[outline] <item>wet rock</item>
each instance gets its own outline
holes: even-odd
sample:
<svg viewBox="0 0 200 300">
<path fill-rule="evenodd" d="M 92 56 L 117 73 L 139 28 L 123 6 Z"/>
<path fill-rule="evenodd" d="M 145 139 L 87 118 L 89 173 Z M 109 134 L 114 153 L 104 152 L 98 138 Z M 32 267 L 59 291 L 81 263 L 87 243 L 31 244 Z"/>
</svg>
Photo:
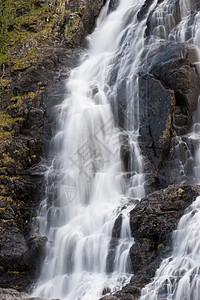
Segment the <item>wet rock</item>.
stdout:
<svg viewBox="0 0 200 300">
<path fill-rule="evenodd" d="M 22 299 L 27 300 L 45 300 L 44 298 L 36 297 L 30 297 L 28 294 L 24 293 L 21 292 L 21 293 L 14 289 L 8 289 L 0 288 L 0 299 L 3 300 L 18 300 Z M 58 299 L 51 299 L 54 300 L 60 300 Z"/>
<path fill-rule="evenodd" d="M 163 257 L 170 254 L 171 238 L 172 231 L 176 229 L 179 220 L 184 213 L 184 210 L 200 195 L 200 188 L 196 186 L 174 186 L 172 185 L 165 189 L 153 193 L 141 200 L 138 204 L 130 213 L 130 224 L 133 237 L 134 235 L 135 243 L 130 250 L 130 255 L 134 276 L 131 281 L 134 286 L 134 281 L 138 275 L 142 277 L 139 279 L 145 283 L 152 277 Z"/>
<path fill-rule="evenodd" d="M 34 235 L 30 237 L 27 243 L 29 249 L 28 253 L 29 257 L 29 266 L 31 274 L 33 274 L 33 277 L 37 278 L 38 277 L 41 264 L 45 256 L 45 247 L 47 240 L 47 238 L 46 237 L 42 237 L 35 235 Z"/>
<path fill-rule="evenodd" d="M 109 4 L 109 11 L 111 12 L 115 10 L 118 6 L 119 4 L 119 0 L 111 0 Z"/>
<path fill-rule="evenodd" d="M 121 231 L 121 227 L 123 218 L 123 215 L 122 214 L 118 214 L 120 215 L 116 218 L 113 228 L 112 233 L 112 237 L 115 238 L 120 238 Z"/>
<path fill-rule="evenodd" d="M 196 47 L 185 44 L 179 43 L 181 44 L 176 44 L 168 45 L 165 50 L 160 53 L 156 55 L 152 62 L 149 72 L 164 83 L 170 89 L 174 90 L 176 99 L 176 105 L 183 107 L 188 107 L 190 112 L 191 113 L 196 110 L 200 89 L 198 84 L 199 80 L 198 72 L 194 63 L 198 61 L 197 52 Z"/>
<path fill-rule="evenodd" d="M 147 25 L 145 33 L 147 37 L 150 37 L 151 35 L 152 34 L 156 36 L 161 39 L 166 38 L 173 28 L 179 23 L 181 19 L 179 1 L 177 0 L 166 5 L 164 1 L 160 0 L 157 4 L 153 11 L 148 15 L 147 21 Z M 165 27 L 164 27 L 157 22 L 157 18 L 159 17 L 159 13 L 162 13 L 165 21 Z"/>
<path fill-rule="evenodd" d="M 153 277 L 163 258 L 170 255 L 171 249 L 171 237 L 172 231 L 176 229 L 179 220 L 184 213 L 184 211 L 200 194 L 200 186 L 178 186 L 172 185 L 165 189 L 157 191 L 142 199 L 130 213 L 130 223 L 132 235 L 135 241 L 130 250 L 130 256 L 132 267 L 132 271 L 134 274 L 129 284 L 128 284 L 120 291 L 112 295 L 108 295 L 100 299 L 103 300 L 121 300 L 126 299 L 135 300 L 139 300 L 141 290 Z"/>
<path fill-rule="evenodd" d="M 148 12 L 148 11 L 150 7 L 153 3 L 153 0 L 146 0 L 144 4 L 140 10 L 137 15 L 138 21 L 140 22 Z"/>
<path fill-rule="evenodd" d="M 191 6 L 192 10 L 194 10 L 199 11 L 200 9 L 200 2 L 197 0 L 192 0 L 191 2 Z"/>
<path fill-rule="evenodd" d="M 181 179 L 181 166 L 177 160 L 177 172 L 173 174 L 172 169 L 176 154 L 175 151 L 178 147 L 174 147 L 172 139 L 177 135 L 182 136 L 189 132 L 191 125 L 192 116 L 197 107 L 198 97 L 200 93 L 199 82 L 200 78 L 195 65 L 197 58 L 196 49 L 192 46 L 181 43 L 162 43 L 161 45 L 157 45 L 147 53 L 144 53 L 144 61 L 143 68 L 140 73 L 139 84 L 140 110 L 140 135 L 139 140 L 142 152 L 144 156 L 144 167 L 146 174 L 146 192 L 148 193 L 167 186 L 173 183 L 179 183 Z M 181 162 L 182 165 L 187 165 L 187 160 Z M 189 173 L 189 170 L 184 171 Z M 145 65 L 145 59 L 147 62 Z M 184 156 L 179 153 L 180 156 Z"/>
<path fill-rule="evenodd" d="M 39 268 L 43 255 L 46 238 L 34 236 L 29 237 L 37 211 L 38 206 L 44 195 L 44 173 L 45 169 L 38 166 L 43 156 L 43 164 L 47 165 L 46 160 L 50 156 L 49 145 L 55 125 L 55 112 L 52 108 L 65 98 L 66 90 L 66 82 L 71 68 L 77 66 L 82 50 L 83 40 L 86 34 L 90 33 L 93 28 L 95 21 L 104 2 L 103 0 L 87 1 L 70 0 L 70 7 L 65 7 L 65 1 L 57 3 L 53 0 L 44 1 L 35 0 L 32 7 L 21 1 L 16 9 L 16 24 L 21 29 L 17 32 L 13 32 L 14 38 L 9 41 L 9 62 L 0 65 L 0 75 L 5 88 L 1 88 L 0 99 L 0 124 L 0 230 L 0 287 L 15 287 L 18 290 L 26 290 L 38 274 Z M 64 38 L 64 33 L 67 17 L 69 13 L 76 13 L 79 22 L 73 21 L 73 35 Z M 26 16 L 18 22 L 21 15 Z M 30 14 L 33 8 L 35 14 Z M 32 32 L 34 32 L 34 38 L 32 38 Z"/>
<path fill-rule="evenodd" d="M 199 194 L 199 188 L 190 186 L 174 186 L 172 185 L 167 188 L 153 193 L 148 196 L 140 201 L 136 207 L 130 212 L 130 222 L 132 235 L 136 238 L 148 238 L 158 243 L 168 240 L 171 232 L 176 228 L 178 220 L 182 216 L 185 209 L 188 206 L 194 201 Z"/>
</svg>

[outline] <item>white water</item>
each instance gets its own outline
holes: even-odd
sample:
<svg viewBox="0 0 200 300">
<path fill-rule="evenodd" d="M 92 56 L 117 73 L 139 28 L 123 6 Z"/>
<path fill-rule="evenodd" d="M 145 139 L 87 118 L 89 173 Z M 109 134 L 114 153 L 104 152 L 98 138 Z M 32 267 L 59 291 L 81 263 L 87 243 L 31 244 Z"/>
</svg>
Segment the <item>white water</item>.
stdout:
<svg viewBox="0 0 200 300">
<path fill-rule="evenodd" d="M 142 289 L 140 300 L 200 300 L 200 214 L 200 197 L 198 197 L 194 203 L 186 210 L 185 214 L 181 219 L 176 230 L 173 234 L 173 248 L 172 255 L 168 258 L 164 259 L 156 273 L 154 278 L 151 283 Z M 169 39 L 182 42 L 186 41 L 189 43 L 193 44 L 200 50 L 200 11 L 194 17 L 193 24 L 189 23 L 191 6 L 190 1 L 182 0 L 180 2 L 182 20 L 179 25 L 172 30 L 169 35 Z M 200 134 L 200 114 L 199 109 L 194 117 L 194 124 L 191 132 L 187 136 L 189 143 L 186 147 L 188 152 L 190 150 L 190 144 L 194 146 L 195 150 L 193 179 L 192 184 L 200 184 Z M 187 38 L 189 30 L 190 32 L 190 36 L 189 41 Z M 167 1 L 163 1 L 163 5 L 167 5 Z M 183 180 L 187 183 L 187 179 Z M 183 174 L 184 172 L 184 165 L 183 167 Z M 179 138 L 182 143 L 184 142 Z"/>
<path fill-rule="evenodd" d="M 56 298 L 68 300 L 84 299 L 91 300 L 99 299 L 103 292 L 110 292 L 118 290 L 130 279 L 128 251 L 133 242 L 130 233 L 128 214 L 130 198 L 134 199 L 144 197 L 144 180 L 142 158 L 140 154 L 137 141 L 139 128 L 138 119 L 137 79 L 136 75 L 140 56 L 143 48 L 145 23 L 138 25 L 136 14 L 145 1 L 122 0 L 117 10 L 107 16 L 108 2 L 101 14 L 95 31 L 89 38 L 90 46 L 84 57 L 80 66 L 72 71 L 67 84 L 68 97 L 57 109 L 59 116 L 59 124 L 57 133 L 54 138 L 55 155 L 51 166 L 46 174 L 47 180 L 46 198 L 41 204 L 38 219 L 39 234 L 48 236 L 46 256 L 39 279 L 32 295 L 47 298 Z M 120 158 L 120 147 L 119 138 L 121 131 L 116 126 L 111 109 L 116 110 L 117 104 L 117 90 L 120 82 L 125 84 L 124 95 L 125 127 L 132 151 L 131 172 L 131 190 L 129 187 Z M 112 233 L 115 220 L 122 213 L 122 224 L 119 238 L 113 238 Z M 116 122 L 120 121 L 115 111 L 115 117 Z"/>
<path fill-rule="evenodd" d="M 128 251 L 133 242 L 130 233 L 128 215 L 130 198 L 137 199 L 144 196 L 144 185 L 143 162 L 138 145 L 139 123 L 138 84 L 137 74 L 139 69 L 144 46 L 151 48 L 166 40 L 182 42 L 186 40 L 190 7 L 190 1 L 180 0 L 182 22 L 174 28 L 173 9 L 175 0 L 166 0 L 160 3 L 154 14 L 155 28 L 152 37 L 145 42 L 144 34 L 146 23 L 145 19 L 138 24 L 137 13 L 146 1 L 122 0 L 116 11 L 107 16 L 108 1 L 99 19 L 96 30 L 89 38 L 90 46 L 78 68 L 72 71 L 67 85 L 68 97 L 57 109 L 59 116 L 59 124 L 57 133 L 54 138 L 55 155 L 47 175 L 47 186 L 46 199 L 41 203 L 38 224 L 40 234 L 48 237 L 45 261 L 33 295 L 49 298 L 56 298 L 68 300 L 92 300 L 99 299 L 103 292 L 112 292 L 118 290 L 130 279 L 128 261 Z M 174 249 L 172 257 L 163 262 L 156 274 L 155 280 L 142 291 L 142 299 L 153 299 L 197 300 L 198 294 L 198 250 L 195 237 L 198 233 L 199 197 L 181 221 L 174 238 Z M 131 148 L 130 183 L 126 178 L 120 156 L 120 138 L 122 130 L 116 127 L 121 127 L 121 121 L 126 131 L 122 134 L 127 136 Z M 197 14 L 191 27 L 192 36 L 188 42 L 200 47 L 199 28 L 199 14 Z M 112 238 L 113 227 L 118 214 L 122 214 L 122 222 L 120 238 Z M 199 140 L 200 118 L 196 117 L 194 128 L 189 138 Z M 196 153 L 196 162 L 195 177 L 200 174 L 199 149 Z M 187 239 L 181 237 L 182 232 L 187 236 L 194 236 L 188 247 Z M 158 2 L 155 0 L 149 9 L 150 13 Z M 124 121 L 118 113 L 120 108 L 124 114 Z M 195 277 L 194 284 L 190 284 L 189 278 Z M 123 95 L 119 92 L 123 86 Z M 185 172 L 185 165 L 181 171 Z M 193 213 L 194 208 L 198 213 Z"/>
<path fill-rule="evenodd" d="M 200 214 L 200 197 L 198 197 L 194 203 L 186 210 L 186 214 L 181 218 L 177 230 L 173 234 L 173 238 L 174 242 L 173 247 L 173 252 L 172 256 L 164 260 L 155 275 L 155 279 L 142 290 L 141 300 L 165 300 L 163 299 L 172 300 L 199 300 L 200 292 L 200 263 L 199 259 L 200 255 Z"/>
</svg>

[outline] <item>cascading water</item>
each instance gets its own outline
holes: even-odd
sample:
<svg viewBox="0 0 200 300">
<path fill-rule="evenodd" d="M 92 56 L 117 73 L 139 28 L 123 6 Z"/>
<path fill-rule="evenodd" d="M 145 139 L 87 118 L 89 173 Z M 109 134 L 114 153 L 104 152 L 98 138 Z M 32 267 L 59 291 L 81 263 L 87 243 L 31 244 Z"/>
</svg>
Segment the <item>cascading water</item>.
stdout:
<svg viewBox="0 0 200 300">
<path fill-rule="evenodd" d="M 200 12 L 194 16 L 193 25 L 189 27 L 191 3 L 185 0 L 180 0 L 180 19 L 176 25 L 174 12 L 175 0 L 149 1 L 146 9 L 145 0 L 121 0 L 117 9 L 108 15 L 109 0 L 103 9 L 95 31 L 88 39 L 90 45 L 79 67 L 72 71 L 67 84 L 68 98 L 58 107 L 59 123 L 57 133 L 54 138 L 55 153 L 51 166 L 46 174 L 47 180 L 46 199 L 41 203 L 38 219 L 39 234 L 48 236 L 46 256 L 34 294 L 46 298 L 56 298 L 68 300 L 84 299 L 91 300 L 99 299 L 103 293 L 119 290 L 130 278 L 128 271 L 129 249 L 133 242 L 130 234 L 128 214 L 130 210 L 131 199 L 139 199 L 145 195 L 144 189 L 145 179 L 143 168 L 143 161 L 138 144 L 140 122 L 139 117 L 138 74 L 141 70 L 141 64 L 149 50 L 156 49 L 162 42 L 182 42 L 186 41 L 199 47 L 199 34 Z M 199 210 L 199 197 L 181 221 L 175 235 L 173 256 L 162 263 L 153 282 L 142 290 L 142 299 L 186 299 L 197 300 L 196 296 L 189 298 L 187 294 L 197 295 L 198 280 L 182 293 L 182 282 L 189 282 L 189 278 L 198 278 L 198 246 L 193 256 L 191 246 L 180 240 L 179 233 L 191 235 Z M 131 150 L 128 179 L 120 158 L 120 141 L 127 139 Z M 193 131 L 187 137 L 191 142 L 199 139 L 198 132 L 200 118 L 196 117 Z M 186 167 L 180 160 L 178 182 L 186 182 Z M 149 37 L 145 38 L 147 18 L 150 14 L 153 30 Z M 179 144 L 184 143 L 189 154 L 190 148 L 181 138 L 177 136 L 177 157 Z M 199 174 L 198 149 L 197 146 L 195 175 Z M 142 19 L 137 13 L 143 10 Z M 186 218 L 189 225 L 184 229 Z M 177 249 L 177 244 L 181 243 L 181 247 Z M 180 265 L 186 263 L 185 269 Z"/>
<path fill-rule="evenodd" d="M 198 197 L 194 203 L 187 209 L 185 214 L 180 221 L 177 229 L 173 234 L 173 248 L 172 255 L 168 258 L 164 259 L 156 273 L 153 281 L 144 288 L 141 293 L 141 300 L 160 300 L 164 299 L 171 300 L 198 300 L 200 296 L 200 265 L 199 261 L 200 251 L 199 235 L 200 225 L 199 219 L 200 205 L 200 197 Z M 175 40 L 181 42 L 187 42 L 195 45 L 200 50 L 199 38 L 200 36 L 200 12 L 196 13 L 192 16 L 193 12 L 190 11 L 191 7 L 190 1 L 182 0 L 180 4 L 182 21 L 169 33 L 169 39 Z M 199 173 L 200 167 L 199 154 L 200 156 L 199 137 L 199 108 L 194 117 L 194 124 L 191 131 L 187 136 L 188 142 L 187 148 L 190 152 L 190 145 L 193 145 L 195 152 L 192 184 L 200 184 Z M 163 1 L 163 5 L 167 5 L 167 1 Z M 193 21 L 191 25 L 191 17 Z M 187 183 L 187 179 L 183 181 Z"/>
<path fill-rule="evenodd" d="M 35 295 L 47 298 L 56 298 L 69 300 L 82 299 L 92 300 L 99 299 L 102 294 L 120 289 L 129 279 L 128 269 L 129 249 L 133 241 L 130 234 L 128 214 L 130 198 L 134 199 L 144 197 L 144 180 L 142 159 L 137 142 L 139 132 L 137 89 L 137 69 L 139 65 L 139 58 L 143 48 L 145 23 L 138 24 L 137 13 L 145 1 L 122 0 L 119 4 L 118 8 L 107 16 L 109 0 L 104 8 L 98 21 L 97 28 L 89 39 L 90 47 L 83 58 L 80 66 L 72 71 L 67 84 L 68 98 L 58 107 L 59 115 L 59 126 L 58 131 L 54 138 L 55 155 L 47 174 L 47 185 L 46 198 L 41 204 L 38 219 L 39 234 L 48 236 L 48 241 L 46 249 L 46 258 L 42 267 L 41 274 L 33 293 Z M 129 187 L 120 158 L 120 145 L 119 141 L 124 135 L 128 138 L 133 158 L 130 164 L 131 190 Z M 116 124 L 120 123 L 123 118 L 117 114 L 121 109 L 124 113 L 124 127 L 127 132 L 117 129 Z M 116 109 L 118 103 L 117 94 L 124 99 L 122 106 Z M 118 223 L 122 225 L 119 231 L 115 228 Z M 120 85 L 124 87 L 120 96 Z M 115 114 L 115 121 L 112 113 L 111 106 Z"/>
</svg>

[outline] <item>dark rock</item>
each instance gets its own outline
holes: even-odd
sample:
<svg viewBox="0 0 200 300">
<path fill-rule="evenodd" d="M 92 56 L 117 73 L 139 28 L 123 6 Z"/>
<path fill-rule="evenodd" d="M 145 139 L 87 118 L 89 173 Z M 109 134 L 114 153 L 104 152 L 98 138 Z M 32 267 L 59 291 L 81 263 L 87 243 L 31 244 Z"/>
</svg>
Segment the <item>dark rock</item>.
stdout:
<svg viewBox="0 0 200 300">
<path fill-rule="evenodd" d="M 153 264 L 157 267 L 161 260 L 161 257 L 166 256 L 169 252 L 171 244 L 171 232 L 176 229 L 179 220 L 184 213 L 184 210 L 199 196 L 200 188 L 195 186 L 169 186 L 168 188 L 152 193 L 146 198 L 142 199 L 134 209 L 130 213 L 130 223 L 132 235 L 135 239 L 135 244 L 131 247 L 130 254 L 133 272 L 135 276 L 144 269 L 146 273 L 148 269 Z M 152 272 L 150 276 L 153 276 Z"/>
<path fill-rule="evenodd" d="M 115 10 L 118 6 L 119 4 L 119 0 L 111 0 L 109 4 L 109 12 L 111 12 Z"/>
<path fill-rule="evenodd" d="M 148 15 L 147 21 L 147 25 L 145 33 L 148 38 L 152 35 L 156 36 L 161 39 L 162 39 L 166 38 L 173 28 L 179 23 L 181 19 L 179 1 L 177 0 L 166 5 L 163 1 L 164 0 L 160 0 L 157 4 L 153 11 Z M 161 25 L 157 22 L 157 18 L 159 14 L 160 11 L 164 12 L 163 13 L 164 22 L 165 26 Z M 169 14 L 170 16 L 170 22 L 169 19 Z"/>
<path fill-rule="evenodd" d="M 172 231 L 176 229 L 179 220 L 184 213 L 184 211 L 200 194 L 200 186 L 169 186 L 168 188 L 155 192 L 140 201 L 130 213 L 130 223 L 131 229 L 135 242 L 130 250 L 130 257 L 132 265 L 132 270 L 134 274 L 129 284 L 128 284 L 120 291 L 112 295 L 106 296 L 100 299 L 102 300 L 128 300 L 126 299 L 135 300 L 139 300 L 141 290 L 153 277 L 163 258 L 171 254 Z"/>
<path fill-rule="evenodd" d="M 192 10 L 194 10 L 199 11 L 200 9 L 200 2 L 197 0 L 191 0 L 191 6 Z"/>
<path fill-rule="evenodd" d="M 43 157 L 43 164 L 47 165 L 47 159 L 50 158 L 49 146 L 55 121 L 55 113 L 51 107 L 60 103 L 65 98 L 66 90 L 65 84 L 71 68 L 77 66 L 82 50 L 83 40 L 86 34 L 90 33 L 94 26 L 96 18 L 104 2 L 103 0 L 88 1 L 84 2 L 76 0 L 70 1 L 70 5 L 76 14 L 78 22 L 73 25 L 73 33 L 65 39 L 64 34 L 67 19 L 66 15 L 74 12 L 65 10 L 65 3 L 59 4 L 52 0 L 45 1 L 41 0 L 34 0 L 34 16 L 26 17 L 33 8 L 22 1 L 18 5 L 16 13 L 16 22 L 20 29 L 18 35 L 16 31 L 14 40 L 9 42 L 9 63 L 0 64 L 0 73 L 5 81 L 5 87 L 0 94 L 0 108 L 5 116 L 5 122 L 1 120 L 0 155 L 0 229 L 1 233 L 0 242 L 0 287 L 13 287 L 19 290 L 26 290 L 38 274 L 39 268 L 43 255 L 46 237 L 29 237 L 40 201 L 44 196 L 44 174 L 45 168 L 40 168 L 41 157 Z M 18 25 L 18 18 L 24 13 L 25 17 Z M 22 38 L 26 36 L 30 36 L 34 31 L 34 38 Z M 34 17 L 38 13 L 38 17 Z M 72 48 L 76 45 L 76 49 Z"/>
<path fill-rule="evenodd" d="M 24 41 L 18 44 L 17 45 L 13 51 L 12 50 L 12 55 L 14 59 L 21 59 L 25 57 L 32 48 L 37 46 L 37 41 L 33 39 L 25 39 Z"/>
<path fill-rule="evenodd" d="M 149 72 L 164 83 L 170 89 L 174 90 L 176 98 L 176 105 L 179 106 L 188 107 L 191 112 L 195 111 L 197 106 L 200 89 L 198 84 L 199 80 L 198 72 L 194 63 L 198 61 L 197 51 L 195 47 L 179 43 L 181 44 L 176 44 L 168 45 L 166 49 L 160 53 L 156 55 L 152 62 L 151 67 Z"/>
<path fill-rule="evenodd" d="M 168 240 L 171 232 L 176 228 L 179 218 L 183 215 L 185 208 L 191 204 L 196 198 L 199 194 L 199 190 L 197 187 L 187 186 L 174 186 L 172 185 L 167 188 L 153 193 L 148 196 L 140 201 L 136 207 L 130 212 L 130 222 L 132 235 L 136 238 L 145 238 L 150 239 L 157 243 L 162 243 Z"/>
<path fill-rule="evenodd" d="M 146 0 L 144 4 L 140 10 L 137 15 L 138 21 L 140 22 L 148 12 L 148 11 L 150 7 L 153 3 L 153 0 Z"/>
<path fill-rule="evenodd" d="M 46 237 L 42 237 L 35 235 L 34 235 L 30 237 L 27 243 L 27 245 L 29 249 L 28 256 L 29 254 L 29 266 L 31 274 L 36 278 L 38 277 L 41 264 L 45 256 L 45 247 L 47 240 L 47 238 Z"/>
<path fill-rule="evenodd" d="M 142 152 L 144 156 L 144 169 L 146 173 L 146 192 L 148 193 L 167 186 L 173 183 L 180 183 L 183 179 L 181 172 L 181 164 L 187 167 L 187 160 L 175 161 L 177 147 L 174 147 L 173 138 L 177 135 L 185 135 L 190 131 L 192 116 L 197 106 L 200 89 L 198 83 L 200 79 L 195 64 L 197 57 L 196 49 L 192 46 L 180 43 L 162 43 L 161 46 L 156 45 L 153 49 L 144 55 L 144 61 L 143 68 L 140 73 L 139 84 L 140 110 L 140 135 L 139 140 Z M 177 164 L 176 173 L 171 170 L 173 165 Z M 189 173 L 186 167 L 184 172 Z M 184 157 L 180 152 L 179 156 Z M 181 147 L 179 147 L 179 152 L 181 151 Z"/>
<path fill-rule="evenodd" d="M 121 230 L 122 220 L 123 216 L 122 214 L 118 214 L 120 215 L 116 218 L 112 232 L 112 237 L 115 238 L 120 238 Z"/>
</svg>

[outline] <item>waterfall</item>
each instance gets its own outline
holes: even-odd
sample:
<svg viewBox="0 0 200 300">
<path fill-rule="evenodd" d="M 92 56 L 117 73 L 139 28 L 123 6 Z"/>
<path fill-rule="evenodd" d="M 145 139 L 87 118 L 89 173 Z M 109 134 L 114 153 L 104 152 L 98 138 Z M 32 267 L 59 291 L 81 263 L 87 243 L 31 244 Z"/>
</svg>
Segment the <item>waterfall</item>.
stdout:
<svg viewBox="0 0 200 300">
<path fill-rule="evenodd" d="M 180 220 L 177 229 L 173 233 L 173 248 L 171 256 L 163 260 L 159 268 L 156 272 L 155 276 L 151 283 L 142 289 L 140 300 L 159 300 L 163 299 L 172 300 L 198 300 L 200 296 L 200 282 L 199 278 L 200 270 L 199 258 L 200 254 L 199 232 L 200 228 L 199 216 L 200 210 L 200 197 L 199 196 L 192 205 L 186 209 L 185 214 Z M 198 51 L 200 51 L 200 12 L 196 13 L 192 16 L 191 5 L 190 1 L 182 0 L 180 2 L 181 14 L 181 22 L 169 33 L 168 38 L 179 42 L 185 42 L 190 43 L 196 46 Z M 187 136 L 188 143 L 186 145 L 189 152 L 191 144 L 195 147 L 194 165 L 192 177 L 192 181 L 187 179 L 184 180 L 185 183 L 200 184 L 199 173 L 200 175 L 200 147 L 199 138 L 200 120 L 199 107 L 193 118 L 193 126 L 190 133 Z M 162 6 L 167 5 L 167 1 L 163 1 Z M 188 39 L 188 31 L 190 33 Z M 190 21 L 192 17 L 192 23 Z"/>
<path fill-rule="evenodd" d="M 73 70 L 67 83 L 67 98 L 55 108 L 58 115 L 58 129 L 53 139 L 54 149 L 54 155 L 51 165 L 46 174 L 47 183 L 46 196 L 40 206 L 37 219 L 39 234 L 47 236 L 46 257 L 42 267 L 40 276 L 34 288 L 33 295 L 48 298 L 56 298 L 68 300 L 83 299 L 92 300 L 99 299 L 103 294 L 118 290 L 130 280 L 129 267 L 129 248 L 134 243 L 130 233 L 128 213 L 135 203 L 135 199 L 139 199 L 144 196 L 144 187 L 145 177 L 143 173 L 143 161 L 138 144 L 139 127 L 138 83 L 137 74 L 144 41 L 145 22 L 138 23 L 137 13 L 146 1 L 122 0 L 115 11 L 108 14 L 109 0 L 105 6 L 98 20 L 96 29 L 88 39 L 90 46 L 82 58 L 80 66 Z M 127 140 L 132 152 L 129 164 L 129 181 L 120 157 L 121 149 L 121 142 L 123 138 Z"/>
<path fill-rule="evenodd" d="M 109 13 L 109 0 L 105 5 L 97 22 L 97 26 L 92 35 L 88 37 L 89 46 L 82 58 L 79 66 L 72 71 L 66 84 L 67 98 L 55 108 L 58 118 L 57 130 L 53 140 L 53 157 L 51 165 L 46 173 L 46 196 L 40 206 L 37 220 L 38 234 L 47 236 L 46 257 L 41 269 L 41 273 L 33 291 L 33 295 L 48 298 L 58 298 L 62 300 L 97 300 L 104 294 L 117 291 L 130 280 L 129 265 L 129 250 L 134 241 L 130 234 L 129 221 L 129 212 L 138 200 L 145 196 L 145 174 L 143 157 L 138 143 L 140 130 L 139 76 L 143 71 L 147 62 L 148 54 L 167 43 L 188 42 L 200 49 L 200 13 L 193 14 L 190 0 L 149 0 L 121 0 L 115 11 Z M 152 299 L 198 300 L 199 281 L 198 277 L 199 267 L 198 263 L 199 249 L 197 241 L 198 235 L 198 220 L 200 205 L 200 197 L 189 207 L 174 233 L 173 252 L 171 257 L 163 261 L 152 282 L 143 289 L 141 299 Z M 187 164 L 191 163 L 191 151 L 190 144 L 198 144 L 199 140 L 200 117 L 197 111 L 192 129 L 187 136 L 187 142 L 180 136 L 175 136 L 176 144 L 175 157 L 178 161 L 177 183 L 199 183 L 200 163 L 200 146 L 195 146 L 196 152 L 192 162 L 195 168 L 189 179 L 187 173 Z M 122 160 L 123 144 L 127 145 L 130 152 L 126 167 Z M 179 153 L 181 144 L 184 144 L 188 161 L 181 162 Z M 151 33 L 147 34 L 147 25 L 151 21 Z M 175 9 L 178 2 L 179 12 L 176 16 Z"/>
</svg>

